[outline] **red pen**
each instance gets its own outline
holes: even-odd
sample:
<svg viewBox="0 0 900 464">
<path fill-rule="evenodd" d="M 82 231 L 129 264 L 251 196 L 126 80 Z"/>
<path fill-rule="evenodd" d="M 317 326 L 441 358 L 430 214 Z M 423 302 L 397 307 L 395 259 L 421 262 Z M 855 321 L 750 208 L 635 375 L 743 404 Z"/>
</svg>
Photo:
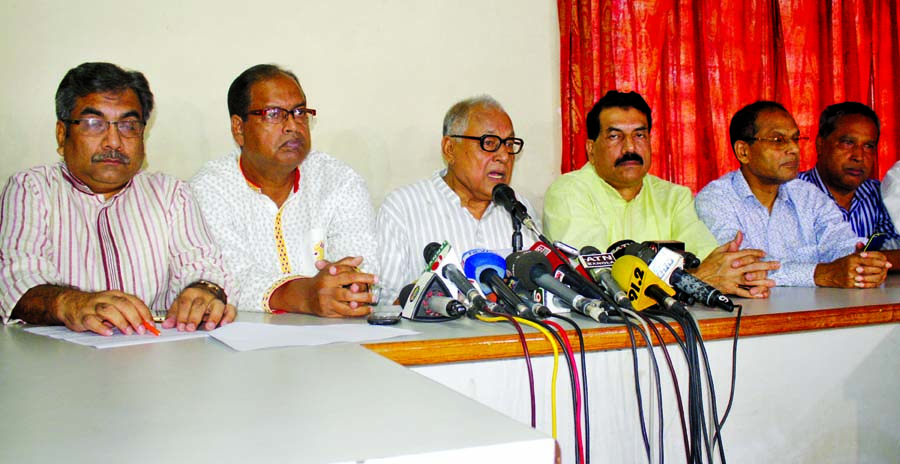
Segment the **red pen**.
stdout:
<svg viewBox="0 0 900 464">
<path fill-rule="evenodd" d="M 145 320 L 141 323 L 148 331 L 156 336 L 160 336 L 160 332 L 159 331 L 155 326 L 155 325 Z"/>
</svg>

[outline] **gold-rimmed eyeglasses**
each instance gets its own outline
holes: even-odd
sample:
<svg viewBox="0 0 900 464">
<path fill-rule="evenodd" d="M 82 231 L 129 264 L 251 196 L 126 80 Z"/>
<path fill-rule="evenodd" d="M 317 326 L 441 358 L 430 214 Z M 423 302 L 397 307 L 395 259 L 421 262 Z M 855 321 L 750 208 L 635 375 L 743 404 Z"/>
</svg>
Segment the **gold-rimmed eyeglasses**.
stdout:
<svg viewBox="0 0 900 464">
<path fill-rule="evenodd" d="M 131 119 L 116 121 L 110 121 L 99 118 L 83 118 L 81 119 L 67 119 L 62 121 L 66 123 L 77 125 L 81 134 L 89 136 L 98 136 L 107 132 L 110 125 L 115 125 L 120 136 L 124 138 L 136 138 L 142 136 L 146 124 L 143 121 Z"/>
<path fill-rule="evenodd" d="M 305 123 L 309 122 L 310 118 L 316 116 L 317 110 L 305 107 L 297 107 L 290 110 L 278 107 L 267 107 L 262 109 L 248 111 L 248 115 L 254 115 L 261 116 L 264 123 L 271 124 L 281 124 L 285 122 L 290 113 L 293 117 L 295 122 L 300 123 Z"/>
</svg>

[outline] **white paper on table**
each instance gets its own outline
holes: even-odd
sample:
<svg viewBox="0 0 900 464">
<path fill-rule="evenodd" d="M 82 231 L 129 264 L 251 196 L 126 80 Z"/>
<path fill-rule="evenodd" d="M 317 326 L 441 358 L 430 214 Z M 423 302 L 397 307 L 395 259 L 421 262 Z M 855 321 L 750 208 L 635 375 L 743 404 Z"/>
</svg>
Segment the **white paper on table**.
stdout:
<svg viewBox="0 0 900 464">
<path fill-rule="evenodd" d="M 105 336 L 90 332 L 74 332 L 64 326 L 43 326 L 24 329 L 28 332 L 82 345 L 95 347 L 101 349 L 155 343 L 167 342 L 197 338 L 203 338 L 209 336 L 209 332 L 204 331 L 188 332 L 180 332 L 176 329 L 159 329 L 160 337 L 149 333 L 142 335 L 125 335 L 115 328 L 112 336 Z"/>
<path fill-rule="evenodd" d="M 340 342 L 360 342 L 381 340 L 401 336 L 418 334 L 418 332 L 406 329 L 370 325 L 346 324 L 303 326 L 278 325 L 243 322 L 235 322 L 210 332 L 212 337 L 238 351 L 245 351 L 265 348 L 295 346 L 312 346 Z"/>
</svg>

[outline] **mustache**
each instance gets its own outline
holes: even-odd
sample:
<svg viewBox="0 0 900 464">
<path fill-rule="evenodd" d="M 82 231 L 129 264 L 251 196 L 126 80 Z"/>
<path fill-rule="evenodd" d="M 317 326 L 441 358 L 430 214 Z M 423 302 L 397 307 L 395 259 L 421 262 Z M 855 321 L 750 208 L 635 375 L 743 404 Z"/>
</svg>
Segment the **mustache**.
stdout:
<svg viewBox="0 0 900 464">
<path fill-rule="evenodd" d="M 127 156 L 120 152 L 113 150 L 108 150 L 108 151 L 96 153 L 91 157 L 91 163 L 97 163 L 109 160 L 112 160 L 120 162 L 125 165 L 129 165 L 131 163 L 131 159 Z"/>
<path fill-rule="evenodd" d="M 635 161 L 640 163 L 641 165 L 645 164 L 643 158 L 638 154 L 634 152 L 625 152 L 614 164 L 616 167 L 627 162 Z"/>
</svg>

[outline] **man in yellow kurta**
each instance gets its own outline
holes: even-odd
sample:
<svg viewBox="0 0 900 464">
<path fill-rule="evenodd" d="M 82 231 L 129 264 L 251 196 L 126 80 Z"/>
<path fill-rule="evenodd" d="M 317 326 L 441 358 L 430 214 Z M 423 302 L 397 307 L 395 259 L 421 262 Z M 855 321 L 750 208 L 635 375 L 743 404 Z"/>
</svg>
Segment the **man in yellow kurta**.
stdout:
<svg viewBox="0 0 900 464">
<path fill-rule="evenodd" d="M 690 190 L 648 174 L 651 163 L 650 133 L 652 125 L 651 111 L 645 100 L 635 92 L 624 93 L 612 90 L 598 101 L 587 116 L 587 151 L 589 162 L 579 170 L 568 173 L 557 179 L 546 192 L 543 221 L 545 229 L 550 238 L 578 247 L 589 245 L 604 248 L 621 239 L 631 239 L 639 242 L 649 240 L 677 240 L 685 243 L 685 247 L 702 259 L 701 266 L 694 271 L 697 276 L 727 293 L 748 297 L 764 298 L 775 283 L 767 278 L 767 272 L 778 267 L 778 262 L 760 260 L 766 255 L 760 250 L 739 250 L 742 237 L 740 231 L 734 240 L 718 247 L 715 238 L 696 215 Z"/>
</svg>

